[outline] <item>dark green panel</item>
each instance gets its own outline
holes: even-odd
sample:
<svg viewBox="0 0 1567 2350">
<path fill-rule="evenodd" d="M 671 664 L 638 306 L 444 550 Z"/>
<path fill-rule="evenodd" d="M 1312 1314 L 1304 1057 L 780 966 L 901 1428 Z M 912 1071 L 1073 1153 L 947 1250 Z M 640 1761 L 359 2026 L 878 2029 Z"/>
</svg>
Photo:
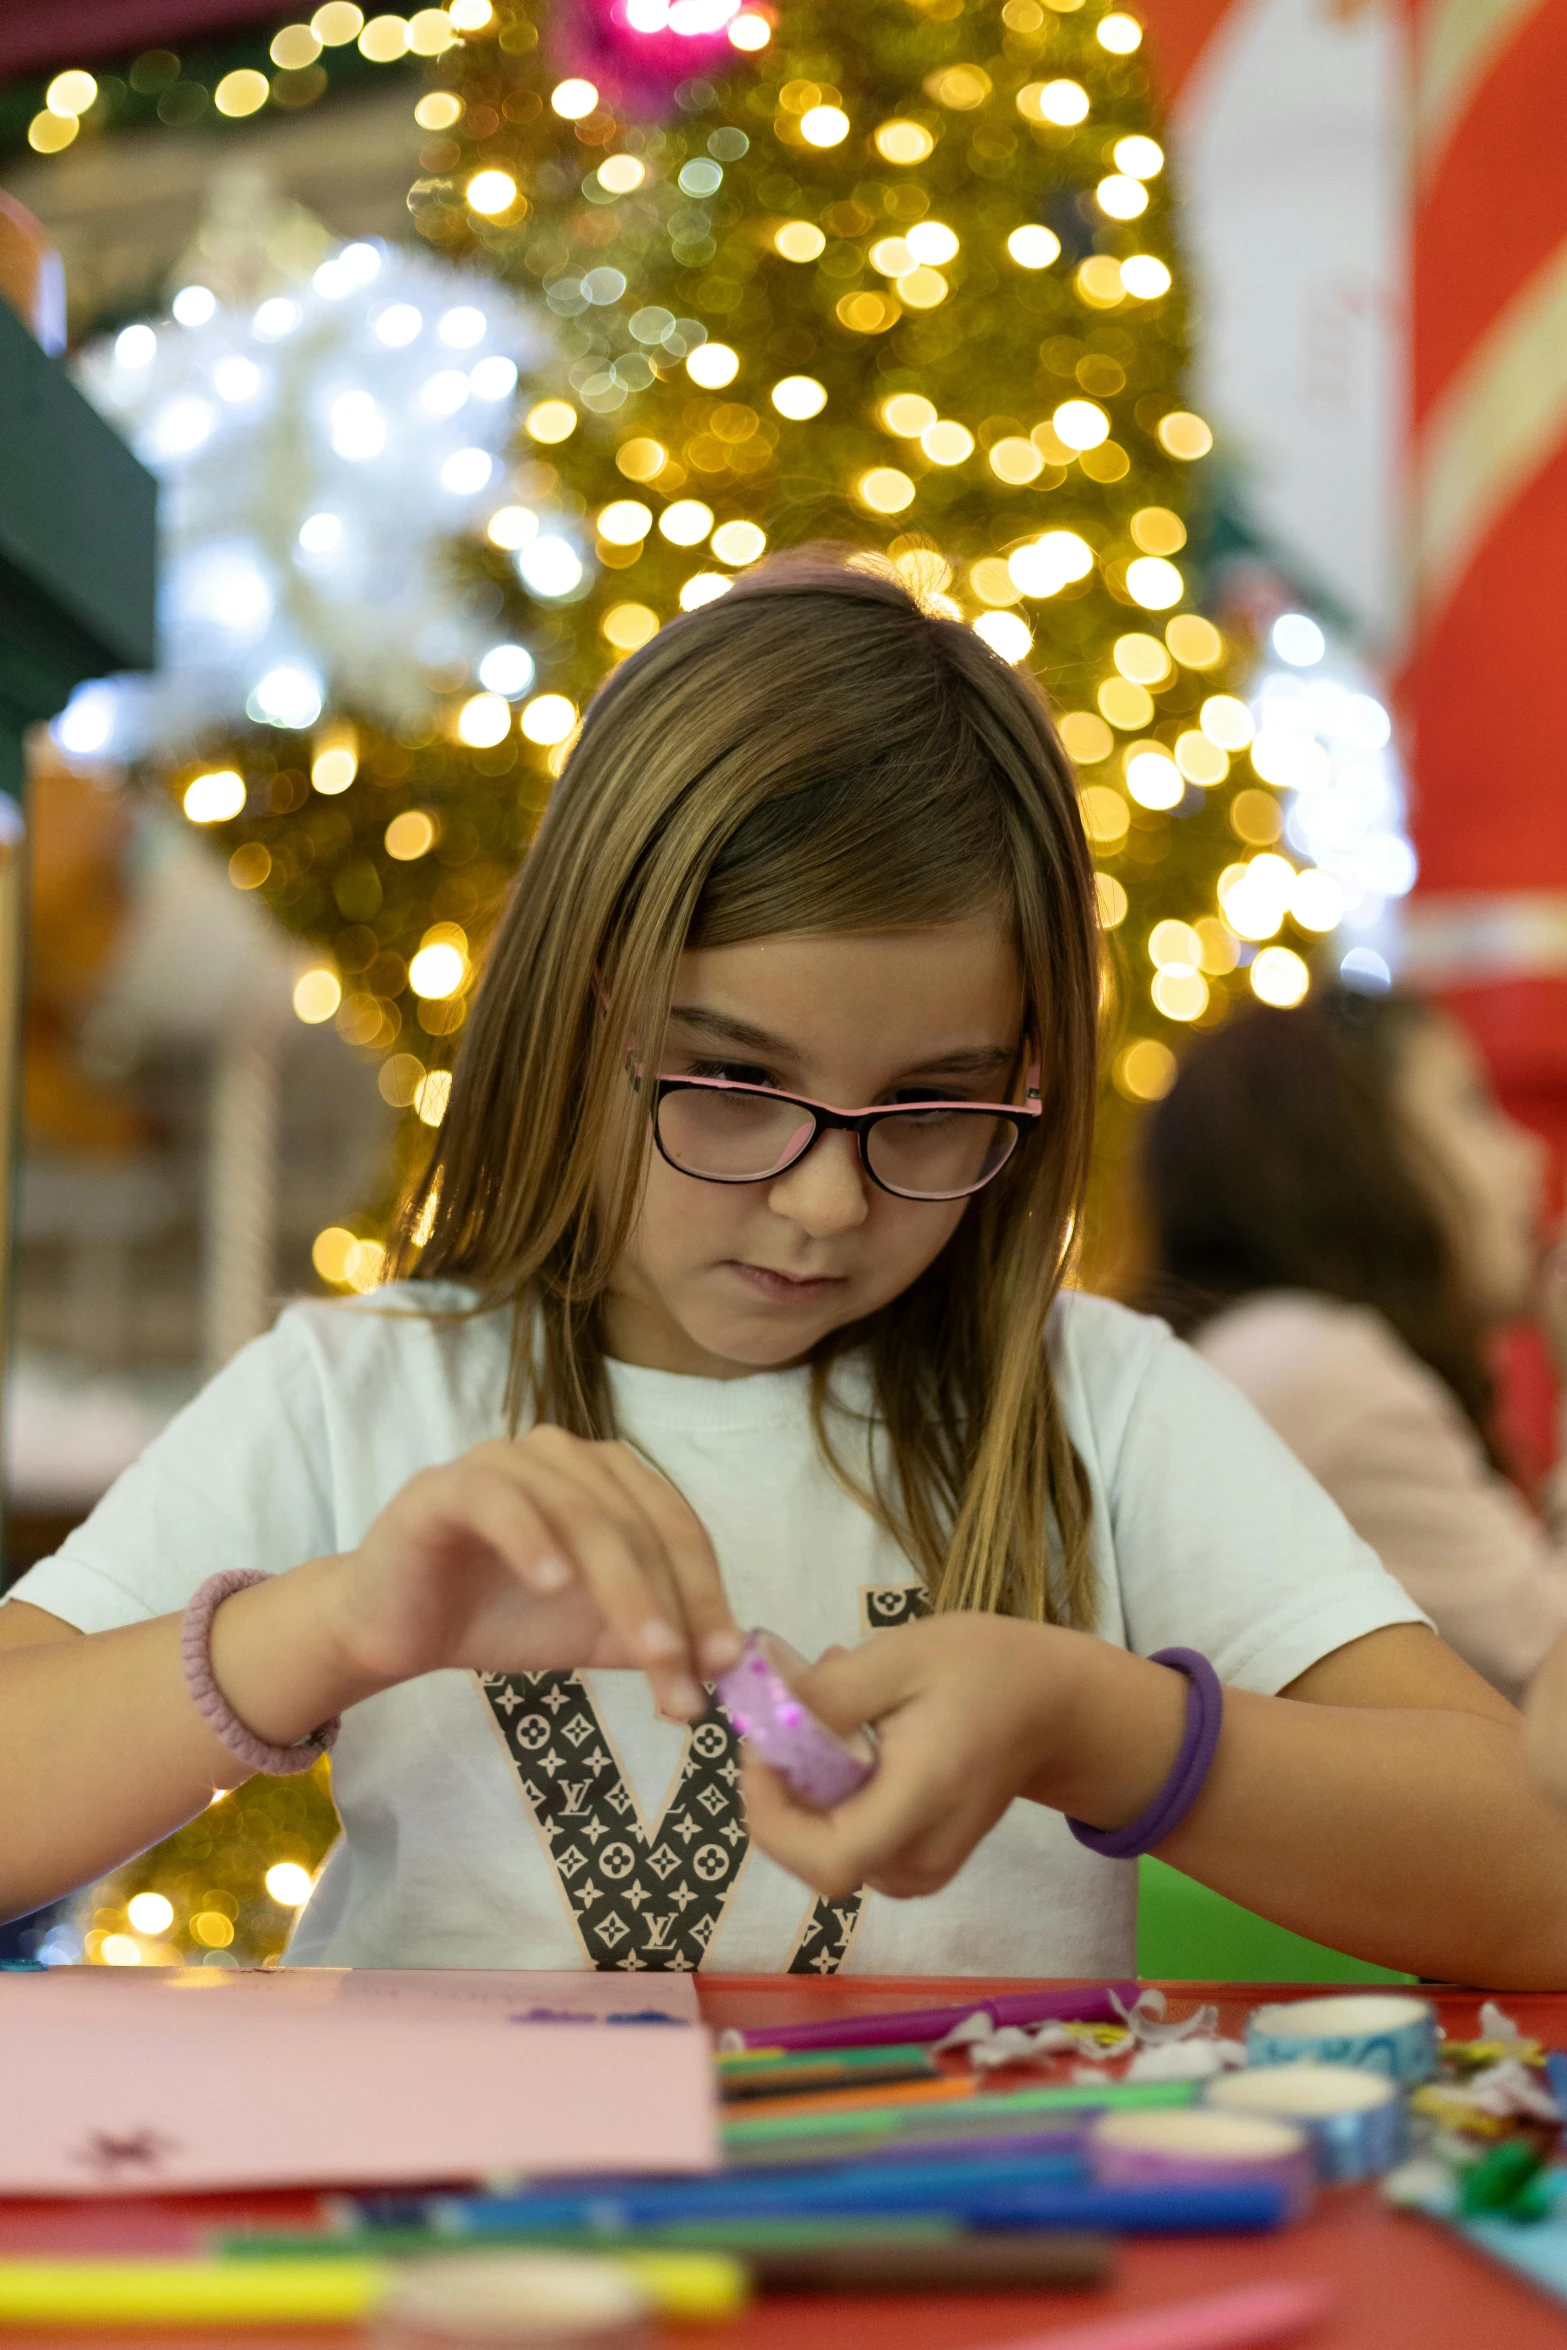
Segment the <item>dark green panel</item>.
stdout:
<svg viewBox="0 0 1567 2350">
<path fill-rule="evenodd" d="M 13 727 L 54 715 L 82 679 L 126 669 L 146 669 L 155 663 L 156 482 L 6 305 L 0 302 L 0 700 Z"/>
</svg>

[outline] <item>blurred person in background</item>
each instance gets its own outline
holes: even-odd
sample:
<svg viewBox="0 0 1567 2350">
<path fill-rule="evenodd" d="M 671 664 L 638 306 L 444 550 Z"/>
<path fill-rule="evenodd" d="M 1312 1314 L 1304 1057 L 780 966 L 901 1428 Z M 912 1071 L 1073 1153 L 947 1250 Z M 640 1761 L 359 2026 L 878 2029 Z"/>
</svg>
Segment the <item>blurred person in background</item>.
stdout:
<svg viewBox="0 0 1567 2350">
<path fill-rule="evenodd" d="M 1294 1010 L 1263 1009 L 1195 1043 L 1144 1132 L 1143 1177 L 1154 1265 L 1142 1303 L 1161 1314 L 1258 1408 L 1461 1656 L 1515 1702 L 1567 1622 L 1567 1466 L 1559 1459 L 1534 1510 L 1511 1480 L 1497 1435 L 1489 1351 L 1504 1325 L 1537 1316 L 1558 1370 L 1567 1367 L 1567 1294 L 1557 1257 L 1541 1245 L 1547 1146 L 1503 1113 L 1464 1031 L 1438 1010 L 1409 997 L 1335 991 Z"/>
</svg>

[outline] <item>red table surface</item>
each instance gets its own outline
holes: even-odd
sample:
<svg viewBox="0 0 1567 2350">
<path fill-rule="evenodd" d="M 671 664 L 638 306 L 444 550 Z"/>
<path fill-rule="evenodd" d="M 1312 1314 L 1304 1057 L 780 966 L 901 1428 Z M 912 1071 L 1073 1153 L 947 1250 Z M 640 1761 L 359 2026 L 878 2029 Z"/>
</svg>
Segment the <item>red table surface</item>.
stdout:
<svg viewBox="0 0 1567 2350">
<path fill-rule="evenodd" d="M 1263 2281 L 1324 2281 L 1338 2294 L 1335 2312 L 1308 2337 L 1312 2350 L 1564 2350 L 1567 2312 L 1423 2220 L 1393 2213 L 1366 2187 L 1327 2191 L 1310 2218 L 1282 2233 L 1259 2237 L 1127 2241 L 1108 2286 L 1053 2293 L 779 2297 L 760 2302 L 736 2323 L 678 2331 L 683 2350 L 815 2350 L 852 2343 L 854 2350 L 1012 2350 L 1088 2322 Z M 0 2203 L 0 2257 L 178 2253 L 194 2250 L 207 2230 L 239 2224 L 309 2225 L 315 2208 L 306 2195 L 262 2195 Z M 713 2027 L 742 2027 L 960 2000 L 992 1990 L 1039 1989 L 1038 1982 L 919 1978 L 699 1977 L 703 2014 Z M 149 2350 L 166 2341 L 196 2350 L 343 2350 L 363 2337 L 344 2329 L 244 2330 L 115 2336 Z M 1239 2035 L 1247 2011 L 1264 2000 L 1319 1995 L 1321 1987 L 1169 1984 L 1172 2017 L 1207 1999 L 1219 2004 L 1221 2031 Z M 1567 2047 L 1567 1994 L 1508 1994 L 1501 2002 L 1522 2031 L 1553 2047 Z M 1449 2038 L 1475 2037 L 1479 1995 L 1469 1991 L 1432 1993 Z M 111 2337 L 51 2331 L 4 2334 L 5 2350 L 64 2350 Z"/>
</svg>

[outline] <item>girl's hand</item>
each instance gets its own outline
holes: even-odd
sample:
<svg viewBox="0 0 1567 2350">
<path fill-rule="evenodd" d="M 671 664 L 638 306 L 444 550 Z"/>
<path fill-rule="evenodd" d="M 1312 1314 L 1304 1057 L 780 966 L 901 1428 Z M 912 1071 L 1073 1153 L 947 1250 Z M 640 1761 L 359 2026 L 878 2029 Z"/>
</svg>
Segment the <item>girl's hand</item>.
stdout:
<svg viewBox="0 0 1567 2350">
<path fill-rule="evenodd" d="M 745 1759 L 744 1791 L 752 1835 L 771 1858 L 830 1896 L 862 1886 L 898 1898 L 929 1895 L 947 1884 L 1016 1797 L 1025 1796 L 1112 1828 L 1137 1816 L 1161 1783 L 1181 1742 L 1186 1684 L 1181 1675 L 1080 1633 L 984 1614 L 947 1614 L 878 1635 L 852 1652 L 832 1652 L 797 1682 L 803 1702 L 841 1734 L 869 1722 L 880 1741 L 879 1770 L 865 1788 L 826 1815 L 800 1807 L 780 1778 L 752 1755 Z"/>
<path fill-rule="evenodd" d="M 444 1666 L 509 1672 L 615 1666 L 645 1669 L 664 1712 L 690 1720 L 707 1704 L 698 1682 L 732 1663 L 741 1645 L 706 1531 L 676 1489 L 621 1442 L 589 1442 L 545 1425 L 520 1438 L 486 1443 L 449 1464 L 417 1473 L 372 1524 L 357 1549 L 337 1562 L 335 1605 L 345 1676 L 352 1684 L 383 1688 Z"/>
</svg>

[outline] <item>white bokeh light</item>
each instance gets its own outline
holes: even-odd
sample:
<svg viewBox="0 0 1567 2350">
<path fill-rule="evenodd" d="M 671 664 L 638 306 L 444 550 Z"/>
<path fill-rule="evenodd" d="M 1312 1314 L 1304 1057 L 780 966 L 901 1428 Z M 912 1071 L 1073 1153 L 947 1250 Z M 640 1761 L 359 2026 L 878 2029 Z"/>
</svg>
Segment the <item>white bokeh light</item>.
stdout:
<svg viewBox="0 0 1567 2350">
<path fill-rule="evenodd" d="M 541 533 L 515 557 L 518 576 L 531 593 L 543 599 L 558 599 L 570 595 L 580 584 L 584 576 L 584 566 L 575 548 L 565 538 L 553 533 Z"/>
<path fill-rule="evenodd" d="M 478 679 L 486 690 L 509 699 L 526 692 L 532 684 L 536 672 L 533 658 L 523 646 L 511 642 L 494 645 L 478 664 Z"/>
<path fill-rule="evenodd" d="M 74 367 L 82 388 L 163 482 L 162 666 L 152 676 L 114 679 L 94 722 L 116 758 L 190 759 L 217 730 L 242 723 L 265 680 L 293 666 L 310 672 L 323 707 L 351 709 L 392 728 L 426 721 L 451 693 L 450 672 L 471 676 L 500 633 L 495 617 L 449 570 L 450 540 L 464 513 L 440 478 L 450 459 L 466 451 L 458 479 L 488 475 L 478 520 L 507 501 L 496 467 L 509 442 L 518 369 L 534 369 L 544 345 L 526 306 L 505 288 L 418 250 L 360 241 L 288 281 L 271 272 L 245 297 L 228 294 L 214 264 L 215 313 L 202 325 L 139 321 L 85 350 Z M 420 404 L 420 391 L 437 371 L 449 375 L 462 408 L 439 416 Z M 93 704 L 78 702 L 69 724 L 80 740 Z M 440 320 L 455 323 L 458 342 L 436 340 Z M 283 698 L 297 719 L 310 697 Z"/>
</svg>

